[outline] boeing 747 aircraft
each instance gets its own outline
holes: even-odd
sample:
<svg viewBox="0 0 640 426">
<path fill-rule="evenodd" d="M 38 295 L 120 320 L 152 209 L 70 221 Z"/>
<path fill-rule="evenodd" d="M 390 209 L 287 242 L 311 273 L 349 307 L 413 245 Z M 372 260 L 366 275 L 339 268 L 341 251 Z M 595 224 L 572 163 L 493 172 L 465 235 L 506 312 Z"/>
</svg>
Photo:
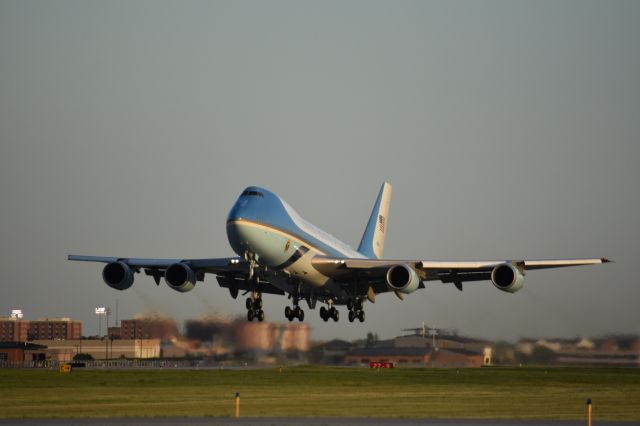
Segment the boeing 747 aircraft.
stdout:
<svg viewBox="0 0 640 426">
<path fill-rule="evenodd" d="M 179 292 L 188 292 L 208 274 L 215 275 L 220 286 L 228 289 L 234 300 L 241 291 L 251 296 L 246 299 L 247 319 L 263 321 L 265 317 L 262 300 L 262 294 L 288 295 L 292 306 L 286 306 L 284 313 L 288 320 L 304 321 L 304 311 L 298 302 L 304 299 L 311 310 L 315 309 L 318 301 L 323 304 L 318 311 L 325 322 L 331 319 L 339 321 L 338 305 L 347 305 L 349 322 L 365 320 L 364 301 L 375 302 L 377 295 L 391 292 L 401 299 L 417 290 L 425 287 L 425 282 L 436 281 L 454 284 L 459 290 L 463 290 L 463 282 L 489 280 L 501 291 L 514 293 L 523 287 L 525 271 L 530 270 L 596 264 L 610 262 L 606 258 L 550 260 L 431 261 L 427 260 L 391 260 L 383 258 L 392 186 L 385 182 L 381 187 L 357 251 L 306 221 L 288 204 L 275 194 L 263 188 L 251 186 L 243 191 L 228 215 L 226 226 L 229 243 L 238 257 L 200 259 L 161 259 L 105 257 L 70 255 L 68 260 L 106 263 L 102 272 L 103 281 L 116 290 L 126 290 L 134 283 L 134 274 L 143 271 L 154 279 L 158 286 L 163 277 L 168 286 Z"/>
</svg>

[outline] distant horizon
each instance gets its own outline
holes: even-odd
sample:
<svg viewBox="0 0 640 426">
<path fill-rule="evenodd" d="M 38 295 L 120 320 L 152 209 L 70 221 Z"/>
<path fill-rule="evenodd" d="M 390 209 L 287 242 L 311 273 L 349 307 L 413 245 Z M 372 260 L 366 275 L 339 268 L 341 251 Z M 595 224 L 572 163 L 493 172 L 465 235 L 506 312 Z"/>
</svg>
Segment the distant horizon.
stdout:
<svg viewBox="0 0 640 426">
<path fill-rule="evenodd" d="M 452 333 L 443 335 L 453 335 L 489 341 L 496 343 L 502 341 L 510 343 L 516 343 L 522 340 L 538 340 L 542 339 L 577 340 L 585 338 L 589 340 L 593 340 L 604 339 L 614 337 L 640 337 L 640 333 L 617 331 L 596 335 L 556 336 L 550 335 L 528 336 L 523 336 L 513 339 L 491 338 L 484 336 L 461 332 L 457 329 L 453 329 L 444 327 L 432 327 L 438 330 L 442 330 Z M 184 329 L 187 321 L 193 321 L 211 319 L 216 319 L 227 320 L 230 322 L 243 322 L 247 320 L 243 315 L 229 316 L 217 316 L 213 315 L 190 318 L 179 320 L 171 316 L 158 312 L 140 312 L 129 318 L 119 318 L 118 322 L 124 320 L 165 319 L 175 321 L 181 334 L 185 333 Z M 310 341 L 315 342 L 324 342 L 337 339 L 351 341 L 366 339 L 367 333 L 379 334 L 374 331 L 367 331 L 363 336 L 354 338 L 349 340 L 335 337 L 330 337 L 323 339 L 313 339 L 313 326 L 310 329 Z M 36 319 L 22 318 L 21 321 L 37 321 L 57 319 L 69 319 L 73 321 L 81 321 L 84 329 L 84 321 L 75 319 L 73 316 L 64 315 L 60 316 L 39 317 Z M 396 337 L 411 335 L 406 333 L 402 334 L 403 330 L 423 328 L 421 324 L 414 327 L 405 327 L 399 330 L 399 334 L 390 337 L 377 335 L 379 339 L 384 340 L 392 339 Z M 290 322 L 285 319 L 282 321 L 271 321 L 266 318 L 265 323 L 285 325 L 291 324 L 295 325 L 304 324 L 297 321 Z M 87 334 L 83 333 L 81 337 L 103 337 L 107 335 L 107 331 L 104 323 L 103 326 L 103 332 L 101 335 L 95 334 Z M 9 317 L 0 315 L 0 319 L 8 319 Z M 109 328 L 121 326 L 113 324 Z M 427 329 L 432 328 L 426 324 Z"/>
</svg>

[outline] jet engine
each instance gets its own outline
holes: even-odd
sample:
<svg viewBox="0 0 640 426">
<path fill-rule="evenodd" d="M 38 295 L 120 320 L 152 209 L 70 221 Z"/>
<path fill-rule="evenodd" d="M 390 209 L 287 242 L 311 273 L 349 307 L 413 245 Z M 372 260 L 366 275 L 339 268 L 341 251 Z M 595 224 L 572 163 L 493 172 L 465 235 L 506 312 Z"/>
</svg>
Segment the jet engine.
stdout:
<svg viewBox="0 0 640 426">
<path fill-rule="evenodd" d="M 512 264 L 505 263 L 495 267 L 491 274 L 491 280 L 495 287 L 502 291 L 514 293 L 522 288 L 524 283 L 524 276 L 522 272 Z"/>
<path fill-rule="evenodd" d="M 405 264 L 398 264 L 400 265 L 395 265 L 389 268 L 386 275 L 387 285 L 393 290 L 397 292 L 408 294 L 418 289 L 421 281 L 414 269 Z"/>
<path fill-rule="evenodd" d="M 103 279 L 106 284 L 111 287 L 118 290 L 125 290 L 131 287 L 134 281 L 134 273 L 126 263 L 118 261 L 107 264 L 104 268 L 102 274 Z"/>
<path fill-rule="evenodd" d="M 176 291 L 184 293 L 190 291 L 195 287 L 196 275 L 194 271 L 187 265 L 183 263 L 174 263 L 167 268 L 165 272 L 165 280 L 169 287 Z"/>
</svg>

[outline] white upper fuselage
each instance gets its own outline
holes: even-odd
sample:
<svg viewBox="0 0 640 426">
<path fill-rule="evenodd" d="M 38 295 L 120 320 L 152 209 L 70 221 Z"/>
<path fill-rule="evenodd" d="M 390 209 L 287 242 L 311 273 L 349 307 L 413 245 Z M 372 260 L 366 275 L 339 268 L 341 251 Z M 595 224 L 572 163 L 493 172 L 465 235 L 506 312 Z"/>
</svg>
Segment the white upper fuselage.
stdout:
<svg viewBox="0 0 640 426">
<path fill-rule="evenodd" d="M 290 276 L 299 278 L 302 282 L 317 287 L 321 287 L 328 284 L 330 280 L 312 267 L 311 259 L 318 255 L 346 258 L 365 258 L 365 256 L 305 220 L 283 200 L 273 193 L 263 188 L 255 187 L 247 187 L 232 208 L 227 219 L 227 234 L 229 242 L 235 252 L 244 258 L 254 256 L 260 265 L 283 271 Z"/>
</svg>

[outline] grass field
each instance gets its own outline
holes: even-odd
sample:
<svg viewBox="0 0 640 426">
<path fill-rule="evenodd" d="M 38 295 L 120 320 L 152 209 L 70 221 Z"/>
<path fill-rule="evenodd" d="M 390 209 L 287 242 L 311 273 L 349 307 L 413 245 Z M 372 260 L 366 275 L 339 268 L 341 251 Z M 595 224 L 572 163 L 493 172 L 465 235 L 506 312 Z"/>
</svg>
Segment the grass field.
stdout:
<svg viewBox="0 0 640 426">
<path fill-rule="evenodd" d="M 585 402 L 588 397 L 593 399 L 594 419 L 640 421 L 640 369 L 536 368 L 442 369 L 400 369 L 382 370 L 318 367 L 298 367 L 282 369 L 232 370 L 75 370 L 70 375 L 48 370 L 27 370 L 0 369 L 0 418 L 67 417 L 233 416 L 235 391 L 241 393 L 241 416 L 324 416 L 466 418 L 582 419 L 585 415 Z"/>
</svg>

